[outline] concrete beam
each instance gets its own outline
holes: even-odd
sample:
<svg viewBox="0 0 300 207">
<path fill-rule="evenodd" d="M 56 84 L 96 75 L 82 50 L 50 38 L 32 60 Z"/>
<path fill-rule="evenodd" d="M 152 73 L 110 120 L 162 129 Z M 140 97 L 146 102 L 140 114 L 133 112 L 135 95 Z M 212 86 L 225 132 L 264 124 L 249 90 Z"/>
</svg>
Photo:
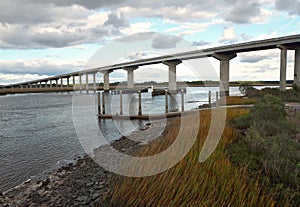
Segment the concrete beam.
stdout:
<svg viewBox="0 0 300 207">
<path fill-rule="evenodd" d="M 176 60 L 166 61 L 165 61 L 162 63 L 169 66 L 169 93 L 177 93 L 177 89 L 176 74 L 176 66 L 181 63 L 182 63 L 182 61 L 177 59 Z"/>
<path fill-rule="evenodd" d="M 229 72 L 230 66 L 229 61 L 237 56 L 236 53 L 224 54 L 219 54 L 217 53 L 212 56 L 220 61 L 220 84 L 219 88 L 220 92 L 220 96 L 229 96 Z"/>
<path fill-rule="evenodd" d="M 296 84 L 299 88 L 300 86 L 300 49 L 296 49 L 295 52 L 294 67 L 294 84 Z"/>
<path fill-rule="evenodd" d="M 132 89 L 134 88 L 134 70 L 138 69 L 138 67 L 137 66 L 133 67 L 127 67 L 123 69 L 127 71 L 127 88 Z"/>
</svg>

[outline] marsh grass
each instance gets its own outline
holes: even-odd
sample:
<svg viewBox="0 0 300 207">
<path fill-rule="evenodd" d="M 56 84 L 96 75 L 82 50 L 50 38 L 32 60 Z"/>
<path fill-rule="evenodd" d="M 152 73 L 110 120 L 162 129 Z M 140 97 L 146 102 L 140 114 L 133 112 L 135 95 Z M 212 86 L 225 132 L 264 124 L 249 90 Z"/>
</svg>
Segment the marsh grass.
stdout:
<svg viewBox="0 0 300 207">
<path fill-rule="evenodd" d="M 225 152 L 225 147 L 237 138 L 237 133 L 228 123 L 234 118 L 250 112 L 246 109 L 236 108 L 227 110 L 227 123 L 218 146 L 211 156 L 205 161 L 201 163 L 198 161 L 198 157 L 209 130 L 211 122 L 211 110 L 205 110 L 200 112 L 200 127 L 195 144 L 184 159 L 170 169 L 162 173 L 156 175 L 145 177 L 134 177 L 116 176 L 116 178 L 111 180 L 112 193 L 110 198 L 106 202 L 111 206 L 177 206 L 265 206 L 275 206 L 273 195 L 266 191 L 260 184 L 258 179 L 254 177 L 250 179 L 247 175 L 246 169 L 236 167 L 230 161 Z M 139 156 L 145 156 L 155 154 L 167 148 L 174 140 L 177 135 L 180 124 L 180 119 L 178 118 L 172 121 L 168 128 L 160 139 L 155 140 L 140 151 Z M 190 125 L 193 126 L 193 120 L 190 120 Z"/>
</svg>

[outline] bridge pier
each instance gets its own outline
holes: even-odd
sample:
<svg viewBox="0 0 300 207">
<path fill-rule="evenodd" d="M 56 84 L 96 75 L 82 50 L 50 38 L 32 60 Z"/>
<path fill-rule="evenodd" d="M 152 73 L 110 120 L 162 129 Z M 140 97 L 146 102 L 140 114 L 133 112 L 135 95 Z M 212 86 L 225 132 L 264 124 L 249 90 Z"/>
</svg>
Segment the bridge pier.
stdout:
<svg viewBox="0 0 300 207">
<path fill-rule="evenodd" d="M 89 75 L 90 74 L 86 73 L 86 91 L 88 94 L 89 90 Z"/>
<path fill-rule="evenodd" d="M 286 89 L 286 76 L 287 60 L 287 49 L 286 47 L 280 46 L 279 48 L 281 49 L 280 60 L 280 89 L 281 91 L 285 91 Z"/>
<path fill-rule="evenodd" d="M 67 77 L 67 86 L 68 88 L 70 84 L 69 83 L 69 78 L 71 77 Z"/>
<path fill-rule="evenodd" d="M 63 78 L 61 76 L 61 83 L 60 87 L 63 88 Z"/>
<path fill-rule="evenodd" d="M 56 79 L 56 88 L 58 88 L 58 79 Z"/>
<path fill-rule="evenodd" d="M 47 90 L 48 86 L 48 81 L 45 81 L 45 87 Z"/>
<path fill-rule="evenodd" d="M 52 88 L 52 80 L 50 80 L 50 88 Z"/>
<path fill-rule="evenodd" d="M 134 88 L 134 69 L 135 71 L 138 67 L 137 66 L 133 67 L 127 67 L 123 69 L 127 71 L 127 88 L 132 89 Z"/>
<path fill-rule="evenodd" d="M 162 63 L 168 66 L 169 66 L 169 84 L 168 89 L 169 93 L 177 93 L 177 89 L 176 76 L 176 66 L 181 63 L 182 63 L 182 61 L 178 59 L 174 60 L 168 61 L 165 61 Z"/>
<path fill-rule="evenodd" d="M 82 74 L 77 75 L 79 76 L 79 90 L 82 91 Z"/>
<path fill-rule="evenodd" d="M 72 78 L 73 86 L 74 92 L 75 90 L 75 76 L 73 74 Z"/>
<path fill-rule="evenodd" d="M 97 89 L 96 86 L 96 73 L 93 73 L 93 89 L 95 93 Z"/>
<path fill-rule="evenodd" d="M 220 62 L 220 96 L 229 96 L 229 72 L 230 66 L 229 61 L 237 56 L 236 53 L 232 53 L 224 54 L 220 53 L 216 53 L 211 56 L 221 61 Z"/>
<path fill-rule="evenodd" d="M 299 88 L 300 86 L 300 49 L 296 49 L 295 52 L 294 67 L 294 84 L 298 86 Z"/>
<path fill-rule="evenodd" d="M 103 73 L 104 85 L 104 92 L 109 92 L 110 88 L 109 83 L 109 74 L 114 71 L 104 71 L 106 72 L 101 72 Z"/>
</svg>

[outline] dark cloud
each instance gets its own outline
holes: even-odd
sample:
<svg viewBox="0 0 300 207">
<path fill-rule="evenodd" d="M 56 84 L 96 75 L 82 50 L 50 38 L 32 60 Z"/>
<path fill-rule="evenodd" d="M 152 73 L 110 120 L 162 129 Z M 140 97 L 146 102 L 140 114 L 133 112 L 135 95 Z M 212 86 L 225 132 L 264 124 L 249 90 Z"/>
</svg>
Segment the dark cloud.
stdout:
<svg viewBox="0 0 300 207">
<path fill-rule="evenodd" d="M 123 14 L 119 13 L 111 13 L 108 15 L 108 19 L 104 24 L 104 26 L 112 26 L 116 28 L 122 28 L 129 27 L 130 25 L 129 21 L 125 18 Z"/>
<path fill-rule="evenodd" d="M 289 13 L 289 14 L 296 15 L 300 15 L 300 1 L 298 0 L 276 0 L 275 3 L 276 8 L 281 11 L 285 11 Z"/>
<path fill-rule="evenodd" d="M 192 46 L 202 46 L 210 44 L 210 42 L 204 41 L 200 40 L 202 41 L 194 41 L 192 44 Z"/>
<path fill-rule="evenodd" d="M 265 59 L 265 57 L 260 55 L 255 55 L 251 56 L 243 56 L 240 58 L 240 62 L 251 63 L 256 63 L 261 61 Z"/>
<path fill-rule="evenodd" d="M 157 35 L 157 36 L 153 38 L 152 47 L 156 49 L 165 49 L 176 48 L 177 43 L 181 42 L 182 38 L 176 36 L 166 35 Z"/>
<path fill-rule="evenodd" d="M 261 12 L 260 9 L 261 5 L 256 2 L 258 1 L 249 0 L 247 1 L 235 1 L 235 4 L 233 0 L 232 2 L 233 4 L 231 8 L 227 10 L 227 14 L 225 16 L 225 20 L 237 23 L 245 24 L 243 23 L 250 23 L 251 18 L 256 17 L 254 16 L 259 16 Z"/>
</svg>

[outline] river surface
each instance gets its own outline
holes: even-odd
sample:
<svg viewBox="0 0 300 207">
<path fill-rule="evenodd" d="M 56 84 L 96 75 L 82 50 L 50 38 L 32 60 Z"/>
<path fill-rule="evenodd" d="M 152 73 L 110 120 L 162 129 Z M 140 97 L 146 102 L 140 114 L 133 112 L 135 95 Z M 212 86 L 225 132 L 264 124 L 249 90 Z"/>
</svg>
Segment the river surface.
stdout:
<svg viewBox="0 0 300 207">
<path fill-rule="evenodd" d="M 25 94 L 0 96 L 0 192 L 10 189 L 35 176 L 38 176 L 73 161 L 75 157 L 82 156 L 85 152 L 77 137 L 73 122 L 74 120 L 73 114 L 74 94 L 70 93 Z M 215 92 L 219 87 L 194 87 L 192 88 L 187 88 L 187 92 L 184 97 L 185 110 L 189 110 L 197 107 L 202 104 L 207 103 L 208 99 L 208 91 L 212 91 L 212 101 L 215 101 Z M 164 113 L 165 96 L 159 96 L 151 97 L 151 93 L 142 93 L 142 105 L 143 113 Z M 122 136 L 114 125 L 113 121 L 107 120 L 98 123 L 99 127 L 107 140 L 112 141 L 118 139 Z M 129 113 L 137 113 L 137 95 L 123 94 L 123 102 L 124 114 Z M 118 113 L 120 109 L 119 102 L 120 95 L 106 95 L 107 113 Z M 175 108 L 181 110 L 181 95 L 176 95 Z M 125 131 L 137 129 L 141 123 L 139 122 L 133 122 L 135 127 L 128 129 L 126 123 L 122 126 Z M 235 95 L 240 95 L 237 87 L 230 87 L 230 94 Z M 93 93 L 82 96 L 92 96 L 97 100 Z"/>
</svg>

